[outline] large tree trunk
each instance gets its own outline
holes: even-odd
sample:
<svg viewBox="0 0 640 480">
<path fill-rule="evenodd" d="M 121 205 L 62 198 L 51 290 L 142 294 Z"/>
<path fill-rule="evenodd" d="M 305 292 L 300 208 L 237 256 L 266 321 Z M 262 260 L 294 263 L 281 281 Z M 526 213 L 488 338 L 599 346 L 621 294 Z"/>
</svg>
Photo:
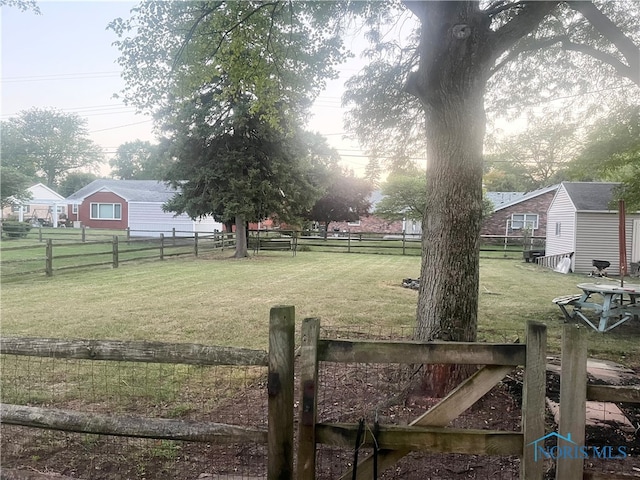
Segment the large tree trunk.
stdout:
<svg viewBox="0 0 640 480">
<path fill-rule="evenodd" d="M 479 244 L 482 214 L 483 141 L 486 123 L 483 100 L 490 61 L 481 51 L 487 46 L 488 25 L 481 19 L 476 2 L 410 2 L 410 7 L 422 21 L 419 70 L 409 76 L 406 89 L 418 97 L 425 109 L 427 130 L 427 199 L 423 227 L 422 263 L 417 311 L 416 337 L 422 340 L 475 341 L 477 330 L 479 275 Z M 441 397 L 472 373 L 473 367 L 461 365 L 429 365 L 425 370 L 422 387 L 423 392 Z"/>
<path fill-rule="evenodd" d="M 246 221 L 244 217 L 240 215 L 236 215 L 235 220 L 236 245 L 235 250 L 234 258 L 243 258 L 248 256 L 247 241 L 247 234 Z"/>
<path fill-rule="evenodd" d="M 417 314 L 417 338 L 424 340 L 472 341 L 476 340 L 479 275 L 479 239 L 482 215 L 482 178 L 483 144 L 486 123 L 483 99 L 492 58 L 487 52 L 489 29 L 475 2 L 406 2 L 422 22 L 420 49 L 420 68 L 408 79 L 407 89 L 421 100 L 425 110 L 427 129 L 427 200 L 423 228 L 423 245 L 421 277 Z"/>
</svg>

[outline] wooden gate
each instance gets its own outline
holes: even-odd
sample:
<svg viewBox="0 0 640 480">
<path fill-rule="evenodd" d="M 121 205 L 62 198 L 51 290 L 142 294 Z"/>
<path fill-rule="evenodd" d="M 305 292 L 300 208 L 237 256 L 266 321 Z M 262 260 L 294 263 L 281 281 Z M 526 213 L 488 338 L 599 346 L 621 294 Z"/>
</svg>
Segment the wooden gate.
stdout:
<svg viewBox="0 0 640 480">
<path fill-rule="evenodd" d="M 531 443 L 544 436 L 546 365 L 546 325 L 534 322 L 527 323 L 526 344 L 501 344 L 446 342 L 441 343 L 339 340 L 319 339 L 320 323 L 318 319 L 304 319 L 302 327 L 300 374 L 301 416 L 299 425 L 298 480 L 314 480 L 316 471 L 316 444 L 351 447 L 355 444 L 358 433 L 358 424 L 317 423 L 318 362 L 359 363 L 438 364 L 468 364 L 484 366 L 424 414 L 411 422 L 409 426 L 381 426 L 375 441 L 378 449 L 377 468 L 381 472 L 414 450 L 447 453 L 498 455 L 517 455 L 521 457 L 520 478 L 530 480 L 542 480 L 544 463 L 535 461 Z M 524 366 L 524 378 L 522 408 L 522 427 L 520 432 L 454 429 L 445 427 L 476 402 L 518 365 Z M 373 459 L 369 457 L 357 465 L 357 479 L 370 479 L 373 475 Z M 372 447 L 374 438 L 366 432 L 361 445 Z M 343 473 L 341 479 L 352 478 L 352 471 Z"/>
</svg>

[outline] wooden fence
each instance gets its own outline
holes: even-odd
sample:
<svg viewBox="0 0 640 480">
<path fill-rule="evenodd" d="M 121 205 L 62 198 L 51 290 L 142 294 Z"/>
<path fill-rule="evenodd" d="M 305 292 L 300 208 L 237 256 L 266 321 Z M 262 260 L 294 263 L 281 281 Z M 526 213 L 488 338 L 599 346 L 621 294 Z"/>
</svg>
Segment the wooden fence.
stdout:
<svg viewBox="0 0 640 480">
<path fill-rule="evenodd" d="M 526 344 L 444 343 L 329 340 L 319 338 L 319 319 L 304 319 L 302 327 L 301 360 L 300 372 L 301 416 L 299 425 L 298 480 L 312 480 L 316 478 L 316 444 L 323 444 L 353 448 L 359 431 L 359 424 L 345 424 L 317 423 L 318 373 L 318 362 L 428 364 L 471 364 L 484 366 L 423 415 L 407 426 L 381 426 L 376 437 L 367 431 L 361 439 L 362 445 L 371 447 L 375 443 L 379 451 L 375 466 L 372 456 L 359 463 L 355 478 L 352 470 L 344 473 L 340 479 L 371 479 L 375 468 L 381 471 L 415 450 L 439 452 L 487 455 L 518 455 L 521 459 L 521 478 L 529 480 L 543 479 L 544 463 L 535 461 L 533 449 L 525 447 L 544 435 L 546 352 L 546 326 L 533 322 L 528 322 Z M 521 432 L 477 430 L 443 428 L 483 396 L 517 365 L 525 365 Z"/>
<path fill-rule="evenodd" d="M 14 425 L 82 433 L 223 444 L 262 443 L 268 444 L 267 478 L 271 480 L 293 478 L 293 374 L 295 310 L 290 305 L 271 308 L 269 328 L 269 352 L 237 348 L 184 344 L 170 344 L 154 342 L 132 342 L 9 337 L 0 339 L 0 352 L 4 355 L 19 355 L 94 360 L 204 365 L 243 365 L 268 367 L 268 429 L 264 429 L 216 423 L 110 415 L 18 405 L 0 404 L 2 424 Z"/>
<path fill-rule="evenodd" d="M 50 277 L 56 271 L 102 266 L 110 266 L 116 269 L 122 263 L 126 262 L 155 259 L 163 260 L 169 257 L 188 255 L 197 256 L 204 251 L 228 248 L 235 246 L 235 234 L 223 233 L 194 233 L 189 236 L 178 235 L 174 231 L 172 236 L 165 237 L 163 233 L 157 238 L 133 238 L 121 239 L 118 235 L 114 235 L 107 241 L 79 242 L 56 242 L 51 238 L 46 238 L 43 244 L 19 246 L 3 246 L 0 264 L 3 276 L 43 273 Z M 23 252 L 34 252 L 33 256 L 25 257 Z"/>
<path fill-rule="evenodd" d="M 586 400 L 593 401 L 640 404 L 640 386 L 630 386 L 589 385 L 587 379 L 587 327 L 583 325 L 571 324 L 565 324 L 563 328 L 561 367 L 560 406 L 560 421 L 558 427 L 558 447 L 572 450 L 576 443 L 581 446 L 585 446 L 586 416 Z M 592 480 L 611 480 L 629 478 L 638 478 L 638 475 L 586 472 L 584 468 L 584 459 L 578 455 L 574 457 L 561 455 L 556 459 L 556 480 L 581 480 L 586 477 Z M 571 435 L 572 443 L 566 438 L 567 433 Z"/>
</svg>

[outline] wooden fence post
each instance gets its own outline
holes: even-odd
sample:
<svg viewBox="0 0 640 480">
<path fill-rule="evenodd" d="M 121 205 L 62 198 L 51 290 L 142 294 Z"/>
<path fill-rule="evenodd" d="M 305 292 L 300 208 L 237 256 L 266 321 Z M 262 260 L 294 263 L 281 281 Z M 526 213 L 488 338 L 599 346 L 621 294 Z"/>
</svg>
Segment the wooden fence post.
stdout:
<svg viewBox="0 0 640 480">
<path fill-rule="evenodd" d="M 557 443 L 558 449 L 569 447 L 572 451 L 577 444 L 584 445 L 585 435 L 587 375 L 587 345 L 586 328 L 576 324 L 565 324 L 563 328 L 562 343 L 560 398 L 560 417 Z M 578 480 L 583 478 L 584 459 L 561 455 L 557 458 L 556 479 L 569 480 Z M 570 441 L 563 439 L 570 437 Z"/>
<path fill-rule="evenodd" d="M 318 363 L 317 358 L 317 351 L 320 327 L 320 321 L 316 318 L 305 318 L 302 324 L 302 328 L 300 356 L 300 378 L 301 412 L 299 422 L 297 476 L 297 480 L 315 480 L 316 458 L 315 435 L 315 429 L 317 414 Z"/>
<path fill-rule="evenodd" d="M 272 308 L 270 312 L 269 339 L 268 412 L 268 457 L 267 480 L 292 480 L 293 476 L 293 402 L 294 388 L 295 308 L 291 306 L 278 306 Z"/>
<path fill-rule="evenodd" d="M 526 359 L 523 383 L 522 416 L 523 451 L 519 477 L 523 480 L 542 480 L 544 476 L 544 462 L 536 455 L 535 442 L 545 435 L 545 408 L 546 386 L 546 326 L 541 323 L 529 321 L 527 325 L 526 340 Z"/>
<path fill-rule="evenodd" d="M 160 233 L 160 260 L 163 260 L 164 258 L 164 234 L 162 233 Z"/>
<path fill-rule="evenodd" d="M 42 242 L 43 240 L 42 231 L 42 227 L 40 226 L 38 230 L 39 230 L 39 242 Z"/>
<path fill-rule="evenodd" d="M 82 226 L 81 237 L 81 241 L 84 243 L 86 240 L 86 227 L 84 226 Z"/>
<path fill-rule="evenodd" d="M 402 255 L 404 256 L 406 253 L 406 233 L 404 229 L 403 228 L 402 235 Z"/>
<path fill-rule="evenodd" d="M 127 227 L 126 230 L 126 240 L 128 244 L 130 242 L 131 234 L 130 227 Z"/>
<path fill-rule="evenodd" d="M 198 257 L 198 232 L 195 232 L 194 235 L 194 256 L 197 257 Z"/>
<path fill-rule="evenodd" d="M 46 276 L 53 276 L 53 244 L 52 239 L 47 239 L 46 242 L 45 268 Z"/>
<path fill-rule="evenodd" d="M 113 268 L 118 268 L 119 264 L 119 257 L 118 259 L 119 251 L 119 240 L 117 235 L 113 235 L 112 250 L 112 260 Z"/>
<path fill-rule="evenodd" d="M 351 232 L 349 228 L 348 233 L 348 252 L 346 253 L 351 253 Z"/>
<path fill-rule="evenodd" d="M 174 226 L 172 229 L 172 245 L 175 246 L 176 242 L 176 230 Z"/>
</svg>

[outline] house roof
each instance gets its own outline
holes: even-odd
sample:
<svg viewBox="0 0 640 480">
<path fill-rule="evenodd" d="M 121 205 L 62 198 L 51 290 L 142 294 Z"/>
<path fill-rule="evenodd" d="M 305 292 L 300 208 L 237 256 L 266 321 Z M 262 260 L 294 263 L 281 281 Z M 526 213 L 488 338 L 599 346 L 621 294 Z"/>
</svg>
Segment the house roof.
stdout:
<svg viewBox="0 0 640 480">
<path fill-rule="evenodd" d="M 577 211 L 611 211 L 610 203 L 613 197 L 613 189 L 621 184 L 613 182 L 563 182 L 562 185 L 570 198 Z"/>
<path fill-rule="evenodd" d="M 97 179 L 66 198 L 69 202 L 76 203 L 82 202 L 85 198 L 97 192 L 104 191 L 112 192 L 129 202 L 163 203 L 171 199 L 177 192 L 176 190 L 165 183 L 153 180 L 127 180 Z"/>
<path fill-rule="evenodd" d="M 549 192 L 556 191 L 560 185 L 553 185 L 548 187 L 547 187 L 530 192 L 526 193 L 522 196 L 511 201 L 502 204 L 494 208 L 494 212 L 500 210 L 510 207 L 517 204 L 531 199 Z"/>
<path fill-rule="evenodd" d="M 17 205 L 21 204 L 28 205 L 46 205 L 61 204 L 65 203 L 65 198 L 49 187 L 41 183 L 38 183 L 27 188 L 27 190 L 31 195 L 30 199 L 25 199 L 21 201 L 13 201 L 11 202 Z"/>
</svg>

